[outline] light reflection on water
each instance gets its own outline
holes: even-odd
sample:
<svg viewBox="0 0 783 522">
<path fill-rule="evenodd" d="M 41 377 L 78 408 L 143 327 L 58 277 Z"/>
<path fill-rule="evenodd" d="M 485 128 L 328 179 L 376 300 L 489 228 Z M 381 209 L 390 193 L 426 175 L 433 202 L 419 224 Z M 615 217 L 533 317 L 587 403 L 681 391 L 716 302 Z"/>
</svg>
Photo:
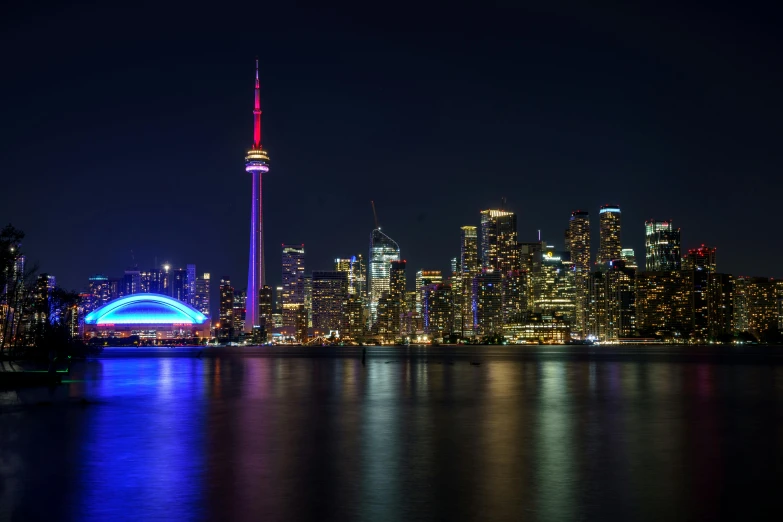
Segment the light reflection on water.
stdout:
<svg viewBox="0 0 783 522">
<path fill-rule="evenodd" d="M 10 394 L 0 395 L 0 514 L 1 520 L 259 520 L 554 520 L 777 519 L 777 491 L 783 472 L 775 463 L 783 459 L 783 351 L 770 349 L 762 355 L 677 351 L 644 352 L 621 348 L 589 354 L 569 348 L 477 348 L 410 350 L 370 348 L 365 367 L 358 350 L 307 350 L 197 357 L 193 351 L 165 352 L 178 357 L 109 357 L 75 366 L 73 383 L 56 391 L 66 397 L 52 405 L 18 405 Z"/>
</svg>

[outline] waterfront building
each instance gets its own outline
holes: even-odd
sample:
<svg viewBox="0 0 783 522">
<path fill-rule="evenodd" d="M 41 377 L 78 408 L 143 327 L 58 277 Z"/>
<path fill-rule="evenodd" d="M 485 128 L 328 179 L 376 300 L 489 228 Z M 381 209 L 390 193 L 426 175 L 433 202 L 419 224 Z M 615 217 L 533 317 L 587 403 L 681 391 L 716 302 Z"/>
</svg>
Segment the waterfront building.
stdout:
<svg viewBox="0 0 783 522">
<path fill-rule="evenodd" d="M 709 334 L 711 339 L 717 340 L 721 337 L 725 337 L 731 334 L 733 330 L 734 290 L 734 279 L 732 275 L 723 273 L 714 274 L 710 283 L 709 311 Z"/>
<path fill-rule="evenodd" d="M 259 291 L 266 285 L 263 216 L 262 193 L 262 174 L 269 172 L 269 156 L 262 146 L 261 127 L 260 88 L 258 61 L 256 59 L 253 119 L 254 127 L 252 147 L 248 151 L 245 158 L 246 172 L 251 175 L 251 215 L 249 265 L 247 285 L 245 332 L 250 334 L 255 326 L 260 326 Z"/>
<path fill-rule="evenodd" d="M 693 319 L 692 336 L 694 341 L 704 342 L 710 337 L 711 329 L 710 322 L 712 302 L 714 288 L 713 281 L 716 270 L 716 248 L 702 246 L 698 248 L 689 250 L 682 263 L 683 270 L 690 272 L 693 286 L 691 292 Z"/>
<path fill-rule="evenodd" d="M 734 279 L 734 326 L 736 332 L 750 332 L 759 340 L 764 340 L 766 334 L 779 328 L 779 288 L 776 280 L 763 277 L 755 277 L 739 276 Z"/>
<path fill-rule="evenodd" d="M 282 295 L 283 309 L 283 326 L 296 326 L 299 314 L 305 311 L 305 255 L 304 244 L 299 245 L 282 245 L 282 281 L 283 291 Z"/>
<path fill-rule="evenodd" d="M 644 272 L 637 274 L 636 283 L 636 311 L 637 331 L 641 337 L 653 337 L 657 336 L 674 340 L 684 340 L 689 338 L 692 329 L 693 321 L 692 297 L 693 279 L 692 273 L 687 271 L 670 271 L 666 272 Z"/>
<path fill-rule="evenodd" d="M 474 292 L 476 296 L 476 313 L 478 332 L 481 335 L 503 334 L 503 300 L 502 285 L 503 281 L 502 274 L 491 269 L 483 269 L 481 273 L 474 278 Z"/>
<path fill-rule="evenodd" d="M 573 330 L 583 338 L 587 332 L 588 303 L 590 267 L 590 229 L 589 212 L 580 210 L 576 210 L 571 213 L 568 230 L 566 248 L 569 252 L 573 268 L 575 297 L 575 304 Z"/>
<path fill-rule="evenodd" d="M 460 251 L 461 305 L 459 332 L 463 337 L 472 337 L 476 332 L 475 317 L 475 309 L 476 297 L 474 293 L 474 278 L 479 274 L 478 242 L 477 227 L 473 226 L 461 226 Z"/>
<path fill-rule="evenodd" d="M 370 237 L 369 260 L 369 295 L 370 323 L 374 325 L 378 318 L 377 307 L 382 294 L 388 294 L 390 287 L 390 278 L 391 262 L 400 260 L 400 249 L 397 243 L 382 231 L 380 227 L 373 230 Z"/>
<path fill-rule="evenodd" d="M 265 284 L 259 292 L 259 320 L 260 324 L 259 327 L 262 328 L 265 334 L 269 332 L 273 326 L 272 318 L 273 308 L 272 288 Z"/>
<path fill-rule="evenodd" d="M 204 338 L 210 336 L 210 322 L 206 316 L 189 305 L 164 295 L 147 293 L 138 293 L 113 300 L 86 315 L 84 319 L 85 337 L 126 337 L 135 335 L 143 339 L 161 340 L 191 338 Z"/>
<path fill-rule="evenodd" d="M 646 271 L 667 271 L 680 270 L 681 266 L 681 233 L 679 228 L 674 228 L 671 220 L 665 221 L 649 220 L 645 222 L 645 267 Z"/>
<path fill-rule="evenodd" d="M 328 336 L 332 331 L 340 333 L 345 322 L 344 315 L 349 294 L 348 272 L 342 271 L 312 271 L 312 318 L 313 328 L 321 335 Z"/>
<path fill-rule="evenodd" d="M 589 334 L 601 341 L 614 341 L 633 336 L 636 332 L 636 270 L 625 266 L 623 260 L 614 260 L 609 263 L 605 270 L 593 272 L 590 279 L 590 312 L 588 316 Z"/>
<path fill-rule="evenodd" d="M 108 303 L 111 299 L 111 293 L 108 276 L 100 274 L 92 275 L 88 280 L 88 288 L 87 293 L 89 296 L 88 301 L 85 305 L 85 313 L 88 313 Z"/>
<path fill-rule="evenodd" d="M 181 268 L 171 271 L 171 283 L 170 296 L 178 300 L 186 303 L 189 302 L 188 289 L 188 270 Z"/>
<path fill-rule="evenodd" d="M 620 236 L 621 228 L 621 211 L 618 205 L 602 205 L 599 211 L 599 248 L 596 260 L 596 264 L 601 265 L 605 265 L 613 260 L 621 258 L 621 240 Z"/>
</svg>

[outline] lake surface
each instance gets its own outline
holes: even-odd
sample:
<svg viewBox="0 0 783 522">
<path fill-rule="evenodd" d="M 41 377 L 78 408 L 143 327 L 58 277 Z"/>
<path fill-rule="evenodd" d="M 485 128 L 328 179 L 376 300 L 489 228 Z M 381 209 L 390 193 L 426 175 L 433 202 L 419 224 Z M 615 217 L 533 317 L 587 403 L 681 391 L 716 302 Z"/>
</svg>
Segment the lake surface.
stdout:
<svg viewBox="0 0 783 522">
<path fill-rule="evenodd" d="M 198 349 L 107 350 L 102 358 L 74 365 L 70 383 L 53 390 L 0 391 L 0 520 L 195 520 L 538 521 L 783 520 L 783 350 L 779 348 L 575 347 L 479 347 L 451 348 L 368 348 L 365 366 L 359 348 L 280 348 L 205 352 L 198 358 Z"/>
</svg>

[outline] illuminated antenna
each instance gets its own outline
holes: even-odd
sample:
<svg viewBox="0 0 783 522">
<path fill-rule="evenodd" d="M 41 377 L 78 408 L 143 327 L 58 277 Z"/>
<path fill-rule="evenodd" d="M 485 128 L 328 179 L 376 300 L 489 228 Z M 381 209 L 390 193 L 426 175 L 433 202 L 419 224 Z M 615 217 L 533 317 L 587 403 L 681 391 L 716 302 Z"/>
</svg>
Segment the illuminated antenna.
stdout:
<svg viewBox="0 0 783 522">
<path fill-rule="evenodd" d="M 373 200 L 371 200 L 371 204 L 373 212 L 375 224 L 376 229 L 380 229 L 380 228 L 377 216 L 375 205 Z"/>
</svg>

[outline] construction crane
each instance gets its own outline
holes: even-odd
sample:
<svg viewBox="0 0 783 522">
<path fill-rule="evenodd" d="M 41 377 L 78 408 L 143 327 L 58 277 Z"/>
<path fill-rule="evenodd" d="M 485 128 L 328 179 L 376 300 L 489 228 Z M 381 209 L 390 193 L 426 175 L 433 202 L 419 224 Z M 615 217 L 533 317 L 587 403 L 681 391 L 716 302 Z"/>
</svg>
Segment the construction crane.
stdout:
<svg viewBox="0 0 783 522">
<path fill-rule="evenodd" d="M 375 228 L 377 229 L 381 229 L 380 228 L 377 216 L 375 205 L 373 200 L 371 200 L 371 204 L 373 212 L 375 224 Z"/>
</svg>

